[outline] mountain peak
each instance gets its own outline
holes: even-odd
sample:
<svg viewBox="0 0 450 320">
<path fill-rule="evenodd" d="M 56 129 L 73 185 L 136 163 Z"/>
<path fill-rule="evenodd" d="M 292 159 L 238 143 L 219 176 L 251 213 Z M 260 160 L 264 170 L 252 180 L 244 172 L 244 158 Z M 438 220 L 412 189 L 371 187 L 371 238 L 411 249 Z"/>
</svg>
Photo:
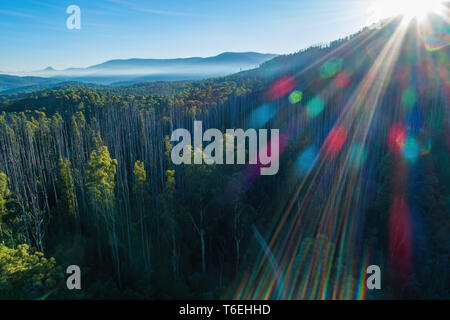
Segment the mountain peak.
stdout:
<svg viewBox="0 0 450 320">
<path fill-rule="evenodd" d="M 217 77 L 229 75 L 244 70 L 252 69 L 277 56 L 274 54 L 267 54 L 255 52 L 225 52 L 215 56 L 181 58 L 169 59 L 141 58 L 119 59 L 109 60 L 99 64 L 90 66 L 86 68 L 71 68 L 60 71 L 54 69 L 50 67 L 40 72 L 44 75 L 79 81 L 84 81 L 105 84 L 110 84 L 116 82 L 135 82 L 165 80 L 171 81 L 176 80 L 197 80 L 212 77 Z"/>
</svg>

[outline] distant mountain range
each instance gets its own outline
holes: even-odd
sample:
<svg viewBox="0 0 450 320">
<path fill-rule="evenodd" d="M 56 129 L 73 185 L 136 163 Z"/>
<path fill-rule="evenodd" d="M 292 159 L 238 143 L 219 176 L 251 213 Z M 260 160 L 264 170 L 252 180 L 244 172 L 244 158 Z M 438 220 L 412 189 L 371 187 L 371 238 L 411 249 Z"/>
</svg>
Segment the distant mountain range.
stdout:
<svg viewBox="0 0 450 320">
<path fill-rule="evenodd" d="M 32 72 L 29 77 L 16 77 L 0 75 L 0 91 L 15 89 L 19 87 L 47 85 L 60 81 L 79 81 L 100 84 L 130 84 L 138 82 L 151 81 L 197 80 L 207 78 L 224 76 L 244 70 L 256 68 L 261 64 L 277 56 L 274 54 L 265 54 L 253 52 L 233 53 L 235 52 L 226 52 L 216 56 L 203 58 L 199 57 L 171 59 L 140 59 L 112 60 L 85 68 L 70 68 L 63 70 L 56 70 L 49 66 L 43 70 Z"/>
<path fill-rule="evenodd" d="M 50 66 L 42 70 L 33 72 L 26 76 L 20 76 L 0 74 L 0 92 L 7 93 L 26 91 L 48 87 L 62 82 L 73 81 L 108 85 L 112 84 L 122 85 L 148 81 L 198 80 L 207 78 L 225 76 L 241 71 L 256 68 L 261 64 L 277 56 L 276 54 L 265 54 L 254 52 L 246 52 L 240 53 L 226 52 L 216 56 L 203 58 L 199 57 L 171 59 L 142 59 L 110 60 L 103 63 L 85 68 L 70 68 L 62 70 L 57 70 Z"/>
</svg>

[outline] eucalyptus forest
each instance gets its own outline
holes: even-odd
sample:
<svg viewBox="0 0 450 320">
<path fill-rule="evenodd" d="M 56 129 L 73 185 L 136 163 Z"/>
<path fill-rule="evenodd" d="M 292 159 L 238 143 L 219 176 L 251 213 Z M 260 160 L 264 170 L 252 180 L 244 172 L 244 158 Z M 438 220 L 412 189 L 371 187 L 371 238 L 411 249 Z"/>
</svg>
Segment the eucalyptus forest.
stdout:
<svg viewBox="0 0 450 320">
<path fill-rule="evenodd" d="M 144 82 L 130 85 L 102 86 L 70 81 L 41 89 L 0 94 L 0 299 L 340 299 L 449 298 L 450 135 L 448 46 L 439 42 L 439 35 L 448 34 L 448 23 L 436 17 L 432 22 L 438 38 L 419 38 L 414 25 L 402 29 L 398 20 L 388 21 L 378 28 L 366 28 L 349 37 L 311 47 L 293 54 L 275 57 L 258 68 L 219 78 L 192 81 Z M 170 156 L 173 145 L 169 135 L 177 128 L 192 130 L 194 121 L 202 121 L 204 128 L 254 128 L 280 129 L 280 163 L 277 175 L 260 177 L 257 164 L 216 165 L 173 165 Z M 383 271 L 383 290 L 370 291 L 362 289 L 367 265 L 379 265 Z M 82 290 L 66 289 L 67 266 L 78 265 L 82 273 Z"/>
</svg>

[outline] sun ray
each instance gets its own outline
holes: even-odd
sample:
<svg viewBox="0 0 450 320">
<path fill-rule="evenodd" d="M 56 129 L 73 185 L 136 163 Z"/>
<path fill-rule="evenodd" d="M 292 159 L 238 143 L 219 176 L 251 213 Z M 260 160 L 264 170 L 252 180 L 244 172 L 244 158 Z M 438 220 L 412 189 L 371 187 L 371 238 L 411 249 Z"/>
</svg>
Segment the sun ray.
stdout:
<svg viewBox="0 0 450 320">
<path fill-rule="evenodd" d="M 445 9 L 444 0 L 397 0 L 393 1 L 389 0 L 373 0 L 369 6 L 369 11 L 372 15 L 371 20 L 376 21 L 396 16 L 403 16 L 404 20 L 408 22 L 415 18 L 416 18 L 420 21 L 424 20 L 429 13 L 442 14 Z"/>
<path fill-rule="evenodd" d="M 247 299 L 318 299 L 337 298 L 344 299 L 365 297 L 365 292 L 360 283 L 348 281 L 352 269 L 366 265 L 367 261 L 350 261 L 351 266 L 344 268 L 345 260 L 352 257 L 358 232 L 358 225 L 353 214 L 359 206 L 359 193 L 355 191 L 363 188 L 361 174 L 350 165 L 352 154 L 350 149 L 344 151 L 345 155 L 339 162 L 329 193 L 322 200 L 322 207 L 312 219 L 308 213 L 315 207 L 315 194 L 324 176 L 331 170 L 330 162 L 335 162 L 333 148 L 339 139 L 347 140 L 350 145 L 364 145 L 373 118 L 399 56 L 401 47 L 407 31 L 400 22 L 356 90 L 350 102 L 346 105 L 329 136 L 319 152 L 320 158 L 315 165 L 315 170 L 310 170 L 302 180 L 273 233 L 265 250 L 271 252 L 271 262 L 267 264 L 267 257 L 262 257 L 252 272 L 252 281 L 242 280 L 236 295 Z M 338 267 L 334 283 L 330 281 L 331 266 L 336 263 Z M 323 235 L 306 244 L 308 234 Z M 275 288 L 280 288 L 280 280 L 284 280 L 283 290 L 274 291 Z M 301 193 L 303 198 L 298 207 L 294 207 Z M 302 261 L 302 274 L 299 273 L 298 261 Z M 241 295 L 244 291 L 253 293 L 250 295 Z M 334 152 L 341 153 L 341 147 Z M 361 149 L 356 153 L 361 156 Z M 277 264 L 276 270 L 271 269 Z"/>
</svg>

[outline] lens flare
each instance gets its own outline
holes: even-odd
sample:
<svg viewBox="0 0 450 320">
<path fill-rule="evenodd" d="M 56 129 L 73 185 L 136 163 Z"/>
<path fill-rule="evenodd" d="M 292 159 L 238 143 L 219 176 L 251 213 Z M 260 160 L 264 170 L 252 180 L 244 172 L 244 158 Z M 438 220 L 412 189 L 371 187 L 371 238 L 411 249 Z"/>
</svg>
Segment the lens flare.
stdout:
<svg viewBox="0 0 450 320">
<path fill-rule="evenodd" d="M 349 154 L 349 164 L 355 168 L 355 169 L 359 169 L 364 163 L 365 162 L 367 153 L 365 148 L 363 144 L 357 143 L 351 146 Z"/>
<path fill-rule="evenodd" d="M 295 87 L 296 85 L 296 80 L 289 76 L 286 76 L 279 79 L 272 84 L 269 89 L 268 94 L 269 99 L 274 100 L 281 98 L 285 96 L 291 92 Z"/>
<path fill-rule="evenodd" d="M 319 97 L 315 97 L 307 103 L 307 113 L 309 117 L 315 117 L 320 114 L 323 110 L 325 106 L 325 103 Z"/>
<path fill-rule="evenodd" d="M 401 152 L 402 149 L 406 138 L 406 131 L 405 127 L 401 124 L 395 124 L 391 126 L 391 127 L 388 134 L 388 145 L 391 151 L 395 153 Z"/>
<path fill-rule="evenodd" d="M 322 78 L 327 79 L 325 78 L 330 78 L 332 77 L 341 70 L 343 62 L 342 59 L 338 58 L 333 58 L 324 63 L 321 67 L 319 71 Z"/>
<path fill-rule="evenodd" d="M 347 87 L 351 80 L 351 79 L 347 72 L 343 71 L 340 71 L 334 78 L 334 86 L 338 89 L 343 89 Z"/>
<path fill-rule="evenodd" d="M 416 101 L 416 95 L 413 89 L 409 88 L 405 90 L 402 95 L 402 103 L 408 108 L 409 108 L 413 107 Z"/>
<path fill-rule="evenodd" d="M 277 111 L 274 105 L 270 103 L 265 103 L 253 111 L 250 116 L 250 125 L 255 128 L 260 128 L 262 127 L 269 121 L 273 118 Z"/>
<path fill-rule="evenodd" d="M 310 146 L 304 150 L 298 159 L 296 164 L 301 173 L 305 173 L 312 169 L 314 166 L 317 160 L 318 152 L 318 148 L 314 146 Z"/>
<path fill-rule="evenodd" d="M 411 162 L 414 162 L 418 156 L 420 151 L 419 145 L 414 137 L 408 136 L 403 146 L 402 151 L 403 154 L 405 158 Z"/>
<path fill-rule="evenodd" d="M 333 128 L 329 134 L 326 140 L 325 140 L 323 148 L 324 148 L 325 154 L 332 156 L 337 156 L 342 148 L 347 138 L 348 133 L 347 132 L 346 128 L 342 126 L 338 126 L 334 128 Z"/>
<path fill-rule="evenodd" d="M 440 0 L 397 0 L 393 1 L 389 0 L 375 0 L 369 7 L 369 12 L 371 12 L 372 16 L 371 20 L 374 22 L 391 17 L 398 16 L 403 16 L 407 22 L 415 18 L 422 20 L 430 13 L 442 13 L 444 9 L 443 3 L 446 1 Z"/>
<path fill-rule="evenodd" d="M 300 102 L 301 102 L 302 98 L 302 92 L 298 90 L 294 90 L 289 96 L 289 102 L 292 104 L 296 104 Z"/>
</svg>

